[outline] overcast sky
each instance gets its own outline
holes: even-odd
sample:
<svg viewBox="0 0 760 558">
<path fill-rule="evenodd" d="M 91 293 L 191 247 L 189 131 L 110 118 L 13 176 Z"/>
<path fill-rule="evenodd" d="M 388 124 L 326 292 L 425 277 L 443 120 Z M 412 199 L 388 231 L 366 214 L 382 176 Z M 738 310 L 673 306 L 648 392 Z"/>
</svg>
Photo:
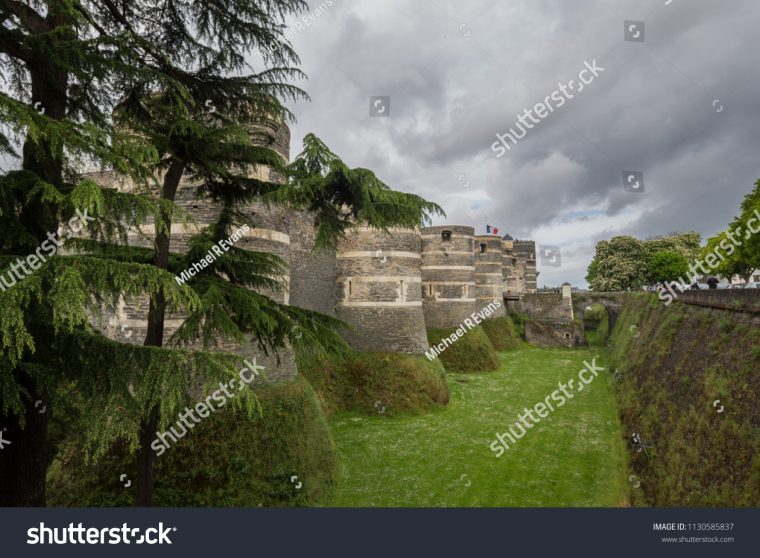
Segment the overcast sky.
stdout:
<svg viewBox="0 0 760 558">
<path fill-rule="evenodd" d="M 760 49 L 757 44 L 760 2 L 749 0 L 331 0 L 332 6 L 316 11 L 320 3 L 312 0 L 301 30 L 294 28 L 292 40 L 309 80 L 299 83 L 312 98 L 293 107 L 299 121 L 292 126 L 291 156 L 298 154 L 304 134 L 314 132 L 350 165 L 370 168 L 392 188 L 415 193 L 442 205 L 448 216 L 435 222 L 472 225 L 481 234 L 488 223 L 516 237 L 561 249 L 561 268 L 542 265 L 539 257 L 540 284 L 557 285 L 566 280 L 581 286 L 596 241 L 625 233 L 641 238 L 677 231 L 698 230 L 705 237 L 723 229 L 738 211 L 740 201 L 760 176 Z M 500 158 L 491 148 L 498 134 L 515 128 L 519 116 L 574 79 L 593 59 L 603 71 L 580 91 L 576 88 L 548 113 L 534 117 L 532 128 Z M 624 172 L 643 172 L 643 193 L 624 191 Z M 372 96 L 390 96 L 386 116 L 369 116 Z M 627 20 L 635 22 L 624 41 Z"/>
</svg>

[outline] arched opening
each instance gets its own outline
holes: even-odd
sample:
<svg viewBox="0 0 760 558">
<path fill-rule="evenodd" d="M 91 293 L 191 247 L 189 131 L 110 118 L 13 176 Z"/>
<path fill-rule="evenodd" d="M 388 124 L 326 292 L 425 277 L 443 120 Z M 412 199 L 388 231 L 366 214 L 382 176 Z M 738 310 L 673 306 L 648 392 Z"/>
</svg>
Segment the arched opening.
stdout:
<svg viewBox="0 0 760 558">
<path fill-rule="evenodd" d="M 610 331 L 610 316 L 606 307 L 598 303 L 593 303 L 585 308 L 583 312 L 583 325 L 587 342 L 590 347 L 605 347 Z"/>
<path fill-rule="evenodd" d="M 441 233 L 441 240 L 444 242 L 451 242 L 452 232 L 448 230 L 443 230 Z"/>
</svg>

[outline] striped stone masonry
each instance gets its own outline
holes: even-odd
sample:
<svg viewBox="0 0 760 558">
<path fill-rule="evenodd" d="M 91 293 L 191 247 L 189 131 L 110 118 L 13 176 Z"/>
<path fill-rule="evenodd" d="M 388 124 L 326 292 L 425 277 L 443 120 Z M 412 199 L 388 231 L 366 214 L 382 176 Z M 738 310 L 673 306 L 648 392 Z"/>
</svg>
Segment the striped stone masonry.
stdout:
<svg viewBox="0 0 760 558">
<path fill-rule="evenodd" d="M 474 244 L 474 228 L 465 226 L 454 225 L 423 228 L 421 234 L 422 245 L 421 256 L 423 309 L 427 328 L 446 328 L 455 327 L 477 310 Z"/>
<path fill-rule="evenodd" d="M 280 303 L 289 304 L 291 245 L 290 233 L 291 220 L 289 212 L 276 208 L 270 208 L 261 203 L 252 203 L 247 206 L 248 215 L 255 225 L 236 242 L 235 246 L 243 249 L 277 255 L 284 261 L 286 268 L 284 275 L 278 278 L 283 286 L 277 289 L 258 289 L 261 293 Z M 170 250 L 175 253 L 187 252 L 189 239 L 200 230 L 217 219 L 222 206 L 194 196 L 197 184 L 189 180 L 182 179 L 174 202 L 191 216 L 188 224 L 172 223 L 170 238 Z M 149 303 L 147 297 L 128 297 L 119 300 L 116 311 L 100 320 L 93 316 L 94 325 L 111 338 L 122 342 L 143 344 L 147 331 L 147 319 Z M 220 339 L 210 350 L 238 353 L 249 358 L 255 356 L 258 364 L 264 365 L 266 381 L 276 381 L 294 377 L 297 373 L 294 351 L 289 347 L 282 348 L 275 354 L 265 355 L 263 351 L 249 342 L 242 345 L 237 343 Z M 287 126 L 272 122 L 258 130 L 252 136 L 254 143 L 271 146 L 287 162 L 289 155 L 289 141 L 290 133 Z M 155 223 L 150 219 L 137 230 L 131 230 L 127 235 L 131 246 L 152 247 L 155 240 Z M 134 191 L 134 185 L 110 172 L 98 172 L 87 175 L 104 186 L 113 187 L 121 191 Z M 168 313 L 165 321 L 164 344 L 171 345 L 170 339 L 187 317 L 181 311 L 175 310 Z M 269 167 L 264 166 L 253 170 L 250 176 L 264 180 L 278 180 Z M 200 342 L 191 345 L 190 349 L 202 349 Z"/>
<path fill-rule="evenodd" d="M 353 228 L 339 244 L 337 249 L 316 249 L 315 215 L 311 213 L 266 206 L 262 203 L 252 203 L 245 208 L 254 224 L 234 245 L 243 249 L 277 255 L 284 261 L 287 271 L 281 279 L 282 288 L 260 291 L 278 302 L 310 309 L 342 319 L 353 327 L 346 340 L 357 350 L 422 354 L 428 349 L 426 328 L 453 328 L 495 300 L 519 296 L 536 290 L 535 243 L 489 235 L 475 236 L 473 226 L 447 225 L 416 229 L 395 228 L 385 232 L 365 227 Z M 184 179 L 177 192 L 176 203 L 191 216 L 190 224 L 173 223 L 170 238 L 170 250 L 176 253 L 187 252 L 190 237 L 218 217 L 220 206 L 194 196 L 197 185 Z M 130 343 L 143 343 L 146 334 L 148 299 L 121 299 L 115 311 L 102 317 L 98 327 L 111 338 Z M 235 352 L 256 357 L 265 368 L 269 381 L 297 375 L 294 352 L 288 347 L 281 350 L 278 363 L 276 355 L 264 356 L 258 348 L 220 341 L 215 350 Z M 252 142 L 270 146 L 287 162 L 290 134 L 287 126 L 272 122 L 252 130 Z M 124 191 L 135 191 L 132 183 L 109 172 L 97 172 L 86 175 L 104 186 Z M 130 245 L 153 247 L 156 226 L 150 221 L 129 234 Z M 176 311 L 167 316 L 165 334 L 166 341 L 182 325 L 185 316 Z M 264 180 L 281 180 L 268 166 L 254 169 L 252 176 Z M 503 315 L 505 304 L 501 304 L 496 313 Z"/>
<path fill-rule="evenodd" d="M 340 242 L 336 256 L 336 316 L 353 326 L 354 331 L 347 334 L 347 340 L 356 349 L 369 351 L 423 354 L 427 347 L 427 337 L 421 297 L 421 280 L 420 235 L 419 230 L 394 229 L 387 233 L 358 226 Z"/>
<path fill-rule="evenodd" d="M 502 267 L 502 240 L 499 236 L 487 235 L 475 236 L 474 254 L 475 262 L 476 300 L 478 308 L 483 308 L 494 300 L 503 300 L 504 282 Z M 494 317 L 505 315 L 503 303 L 494 313 Z"/>
</svg>

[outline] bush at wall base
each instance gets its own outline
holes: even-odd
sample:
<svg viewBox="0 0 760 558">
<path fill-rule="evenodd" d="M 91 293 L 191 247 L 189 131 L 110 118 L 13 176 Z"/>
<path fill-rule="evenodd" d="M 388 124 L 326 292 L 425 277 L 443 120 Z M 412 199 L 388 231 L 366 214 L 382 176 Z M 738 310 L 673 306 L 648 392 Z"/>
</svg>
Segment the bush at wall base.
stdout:
<svg viewBox="0 0 760 558">
<path fill-rule="evenodd" d="M 157 459 L 155 506 L 190 506 L 239 507 L 276 506 L 307 506 L 322 500 L 329 493 L 339 478 L 337 455 L 323 412 L 309 383 L 300 376 L 294 380 L 255 388 L 263 411 L 252 419 L 243 412 L 225 409 L 214 412 Z M 97 464 L 85 464 L 79 440 L 73 437 L 64 441 L 48 472 L 48 506 L 132 506 L 135 474 L 134 458 L 122 447 L 116 447 Z M 123 486 L 132 478 L 131 488 Z M 122 474 L 128 475 L 124 481 L 119 480 Z"/>
<path fill-rule="evenodd" d="M 477 326 L 466 333 L 448 346 L 438 357 L 449 372 L 475 372 L 496 370 L 499 365 L 499 359 L 493 346 L 482 326 Z M 431 347 L 441 344 L 443 338 L 449 338 L 458 328 L 449 328 L 445 329 L 428 329 L 428 340 Z"/>
</svg>

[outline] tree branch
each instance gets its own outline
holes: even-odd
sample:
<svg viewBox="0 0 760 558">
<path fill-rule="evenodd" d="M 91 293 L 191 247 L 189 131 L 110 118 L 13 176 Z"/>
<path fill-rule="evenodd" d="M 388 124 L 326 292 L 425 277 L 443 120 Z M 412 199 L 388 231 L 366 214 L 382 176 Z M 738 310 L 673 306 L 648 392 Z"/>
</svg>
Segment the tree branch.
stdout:
<svg viewBox="0 0 760 558">
<path fill-rule="evenodd" d="M 4 53 L 10 56 L 21 60 L 27 63 L 29 63 L 31 59 L 31 55 L 22 48 L 22 42 L 24 35 L 18 31 L 0 27 L 0 53 Z"/>
<path fill-rule="evenodd" d="M 44 18 L 32 8 L 28 5 L 17 0 L 1 0 L 4 8 L 9 12 L 16 16 L 29 31 L 35 34 L 43 33 L 49 30 L 48 24 Z"/>
</svg>

